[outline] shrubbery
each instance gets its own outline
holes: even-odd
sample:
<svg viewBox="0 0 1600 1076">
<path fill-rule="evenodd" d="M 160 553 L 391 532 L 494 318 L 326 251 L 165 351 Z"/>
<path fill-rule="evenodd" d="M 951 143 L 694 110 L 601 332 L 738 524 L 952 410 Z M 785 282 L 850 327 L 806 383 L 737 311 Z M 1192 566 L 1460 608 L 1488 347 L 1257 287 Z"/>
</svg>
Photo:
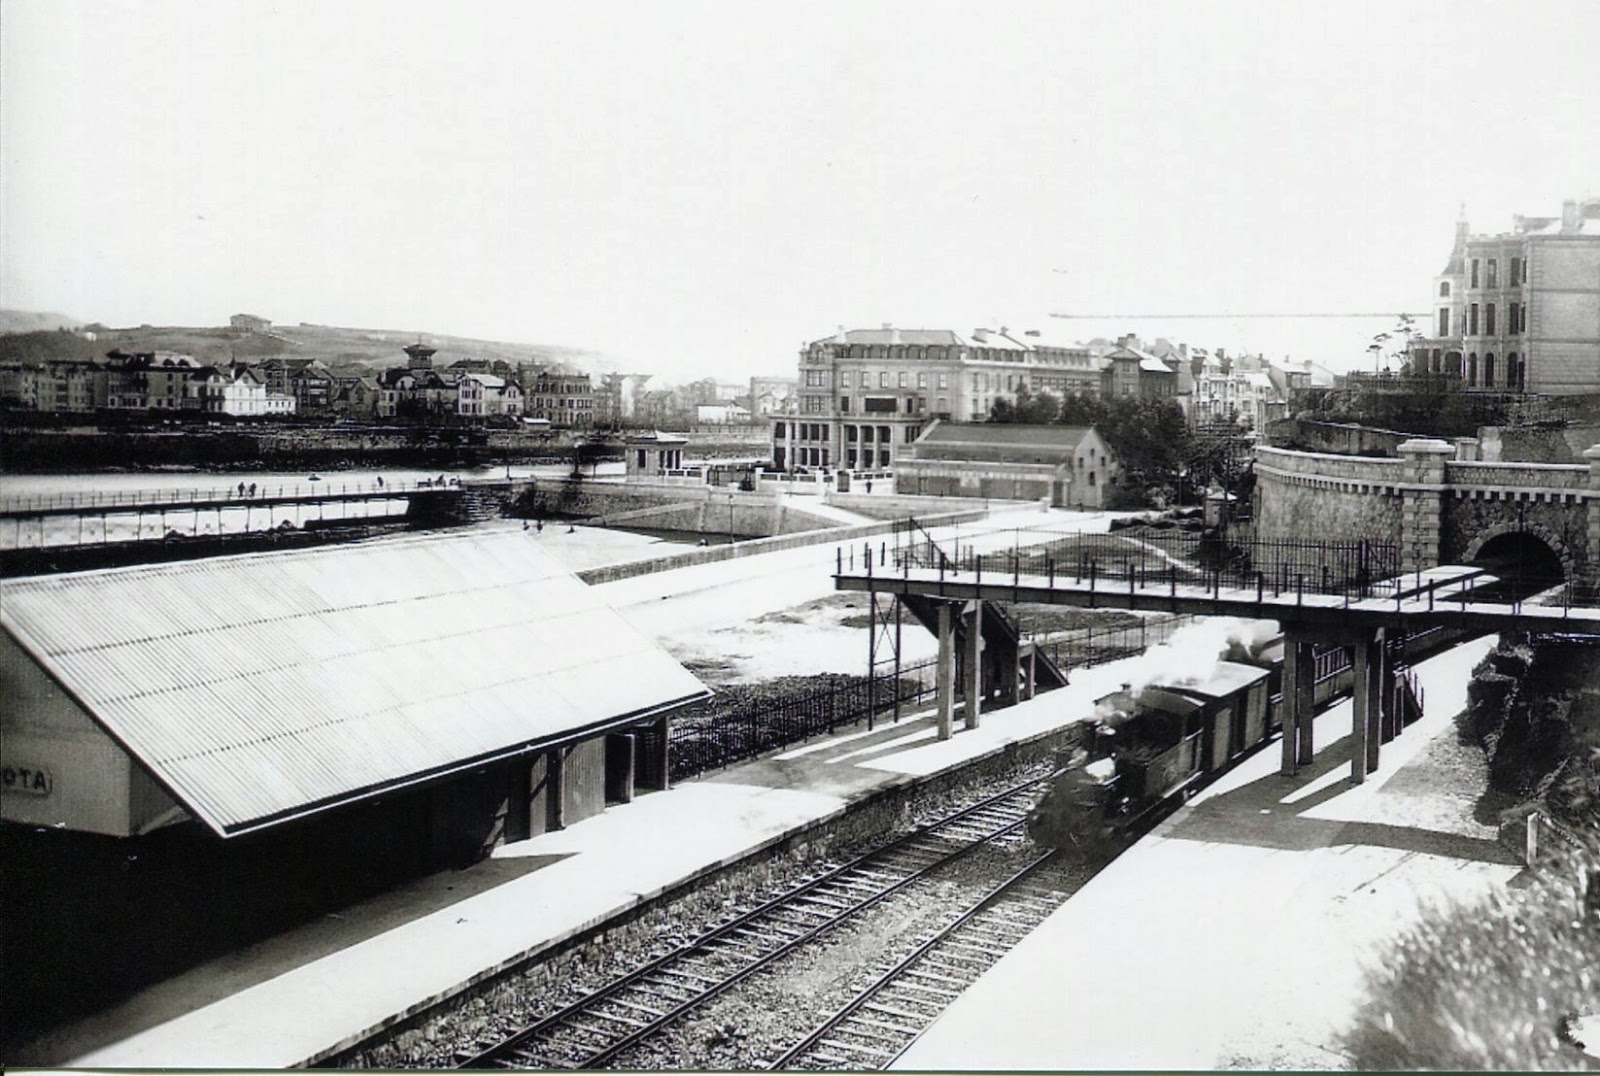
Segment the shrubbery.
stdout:
<svg viewBox="0 0 1600 1076">
<path fill-rule="evenodd" d="M 1359 1012 L 1343 1045 L 1359 1070 L 1569 1070 L 1582 1067 L 1588 1058 L 1563 1037 L 1563 1024 L 1575 1014 L 1600 1011 L 1600 922 L 1584 904 L 1577 864 L 1539 876 L 1527 887 L 1473 906 L 1430 913 L 1398 942 L 1379 970 L 1369 973 L 1370 999 Z M 1584 856 L 1589 872 L 1600 871 L 1600 856 Z"/>
</svg>

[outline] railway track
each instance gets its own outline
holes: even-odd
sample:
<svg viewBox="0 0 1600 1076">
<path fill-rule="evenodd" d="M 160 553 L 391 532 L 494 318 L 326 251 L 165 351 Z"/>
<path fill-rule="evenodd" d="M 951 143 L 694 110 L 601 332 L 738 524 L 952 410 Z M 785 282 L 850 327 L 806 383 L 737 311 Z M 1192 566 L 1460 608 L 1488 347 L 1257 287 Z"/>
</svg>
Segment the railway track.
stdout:
<svg viewBox="0 0 1600 1076">
<path fill-rule="evenodd" d="M 700 1006 L 936 870 L 983 847 L 1019 845 L 1027 818 L 1055 774 L 1030 779 L 913 831 L 876 850 L 804 882 L 500 1040 L 457 1052 L 456 1068 L 590 1068 L 604 1066 Z"/>
<path fill-rule="evenodd" d="M 930 1023 L 975 980 L 1066 900 L 1073 887 L 1070 879 L 1052 850 L 1039 856 L 974 903 L 966 912 L 939 930 L 834 1013 L 813 1032 L 767 1066 L 771 1069 L 864 1070 L 885 1068 L 904 1052 Z"/>
</svg>

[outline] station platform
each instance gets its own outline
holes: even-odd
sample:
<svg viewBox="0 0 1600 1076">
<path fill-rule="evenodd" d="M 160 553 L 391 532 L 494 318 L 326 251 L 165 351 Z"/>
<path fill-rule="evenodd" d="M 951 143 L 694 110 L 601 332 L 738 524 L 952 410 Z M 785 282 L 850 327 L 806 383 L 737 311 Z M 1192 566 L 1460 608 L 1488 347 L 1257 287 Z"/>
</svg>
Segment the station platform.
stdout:
<svg viewBox="0 0 1600 1076">
<path fill-rule="evenodd" d="M 1118 687 L 1126 675 L 1121 662 L 1076 672 L 1072 685 L 982 717 L 979 727 L 939 743 L 928 712 L 822 739 L 608 809 L 569 828 L 503 847 L 492 858 L 465 870 L 436 875 L 157 984 L 110 1010 L 61 1029 L 10 1061 L 14 1064 L 107 1068 L 277 1069 L 313 1063 L 475 983 L 680 885 L 842 813 L 884 789 L 935 776 L 1012 745 L 1045 737 L 1092 714 L 1095 700 Z"/>
<path fill-rule="evenodd" d="M 1417 665 L 1428 714 L 1383 748 L 1382 767 L 1358 787 L 1348 783 L 1350 702 L 1334 706 L 1315 719 L 1316 763 L 1297 777 L 1280 777 L 1277 741 L 1213 783 L 1098 875 L 953 1003 L 894 1066 L 906 1070 L 1079 1070 L 1342 1069 L 1352 1067 L 1338 1040 L 1364 995 L 1363 972 L 1425 907 L 1470 898 L 1503 886 L 1521 871 L 1520 860 L 1495 841 L 1495 827 L 1475 819 L 1473 809 L 1486 784 L 1480 751 L 1456 742 L 1453 719 L 1464 707 L 1471 669 L 1493 643 L 1484 637 Z"/>
<path fill-rule="evenodd" d="M 1112 864 L 957 1001 L 900 1061 L 908 1069 L 1343 1068 L 1331 1044 L 1359 993 L 1361 965 L 1431 897 L 1471 895 L 1507 881 L 1519 869 L 1485 830 L 1461 821 L 1483 784 L 1428 763 L 1430 746 L 1447 739 L 1472 665 L 1489 644 L 1485 639 L 1419 665 L 1430 714 L 1384 749 L 1384 767 L 1358 789 L 1347 783 L 1348 702 L 1317 718 L 1318 765 L 1296 779 L 1278 777 L 1275 744 L 1246 760 Z M 842 813 L 880 790 L 936 775 L 1091 716 L 1096 699 L 1122 686 L 1142 657 L 1075 672 L 1070 686 L 983 716 L 979 728 L 938 743 L 930 714 L 823 738 L 611 809 L 565 830 L 510 845 L 468 870 L 436 875 L 153 986 L 122 1005 L 60 1030 L 13 1063 L 88 1068 L 284 1068 L 313 1062 L 503 969 L 690 880 Z"/>
</svg>

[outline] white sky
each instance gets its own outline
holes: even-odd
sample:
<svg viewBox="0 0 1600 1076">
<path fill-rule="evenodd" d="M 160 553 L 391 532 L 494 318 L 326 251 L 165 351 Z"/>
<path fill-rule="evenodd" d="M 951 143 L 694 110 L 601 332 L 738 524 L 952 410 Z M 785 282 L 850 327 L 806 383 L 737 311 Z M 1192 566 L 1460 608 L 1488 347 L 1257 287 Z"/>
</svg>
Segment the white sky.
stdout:
<svg viewBox="0 0 1600 1076">
<path fill-rule="evenodd" d="M 800 343 L 846 326 L 1046 326 L 1070 338 L 1129 331 L 1348 365 L 1362 362 L 1372 322 L 1049 322 L 1047 313 L 1425 311 L 1462 202 L 1476 231 L 1508 229 L 1512 213 L 1558 214 L 1561 200 L 1600 190 L 1600 3 L 1588 0 L 1332 3 L 1144 2 L 470 3 L 94 0 L 5 0 L 0 21 L 0 305 L 120 324 L 218 324 L 240 310 L 269 317 L 596 347 L 667 380 L 793 371 Z"/>
</svg>

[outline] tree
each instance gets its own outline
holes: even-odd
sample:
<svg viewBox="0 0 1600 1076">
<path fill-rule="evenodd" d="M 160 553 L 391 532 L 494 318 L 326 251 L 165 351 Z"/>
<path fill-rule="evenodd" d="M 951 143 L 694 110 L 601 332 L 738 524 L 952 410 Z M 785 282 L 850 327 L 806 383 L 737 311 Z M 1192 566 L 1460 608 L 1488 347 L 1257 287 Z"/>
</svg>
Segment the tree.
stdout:
<svg viewBox="0 0 1600 1076">
<path fill-rule="evenodd" d="M 1388 360 L 1396 360 L 1401 369 L 1405 369 L 1409 360 L 1412 342 L 1417 333 L 1413 317 L 1408 314 L 1400 314 L 1394 329 L 1376 334 L 1366 349 L 1374 355 L 1374 373 L 1388 368 Z M 1385 356 L 1385 348 L 1392 343 L 1396 345 Z"/>
<path fill-rule="evenodd" d="M 1018 388 L 1015 402 L 1005 397 L 998 398 L 992 406 L 989 421 L 999 423 L 1009 423 L 1042 425 L 1055 422 L 1060 412 L 1061 403 L 1055 396 L 1047 391 L 1042 391 L 1035 396 L 1025 384 Z"/>
</svg>

